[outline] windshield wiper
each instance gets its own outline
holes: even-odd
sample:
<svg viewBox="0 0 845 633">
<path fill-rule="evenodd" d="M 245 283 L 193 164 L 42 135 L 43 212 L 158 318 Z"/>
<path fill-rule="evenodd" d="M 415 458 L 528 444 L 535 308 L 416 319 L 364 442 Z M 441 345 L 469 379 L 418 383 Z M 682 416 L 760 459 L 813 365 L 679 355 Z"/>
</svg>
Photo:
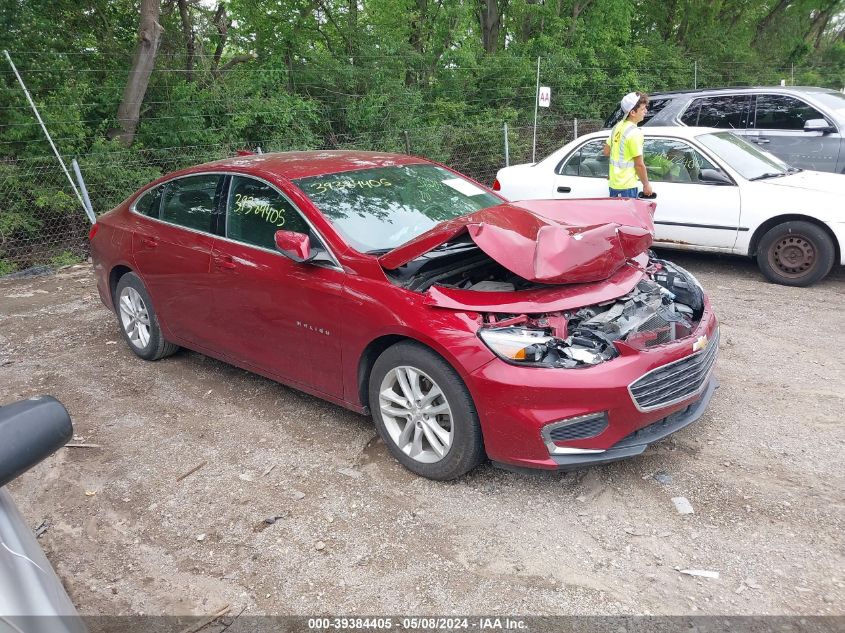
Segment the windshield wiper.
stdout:
<svg viewBox="0 0 845 633">
<path fill-rule="evenodd" d="M 768 172 L 749 179 L 751 181 L 755 181 L 765 179 L 780 177 L 785 175 L 789 172 Z"/>
<path fill-rule="evenodd" d="M 786 171 L 790 174 L 798 173 L 804 171 L 802 168 L 793 167 L 789 167 Z"/>
<path fill-rule="evenodd" d="M 379 249 L 375 249 L 366 251 L 366 254 L 377 256 L 384 255 L 394 249 L 392 248 L 383 248 Z"/>
<path fill-rule="evenodd" d="M 469 242 L 459 242 L 451 243 L 447 242 L 430 250 L 429 252 L 441 252 L 446 251 L 459 250 L 463 248 L 474 248 L 477 246 L 473 243 Z"/>
</svg>

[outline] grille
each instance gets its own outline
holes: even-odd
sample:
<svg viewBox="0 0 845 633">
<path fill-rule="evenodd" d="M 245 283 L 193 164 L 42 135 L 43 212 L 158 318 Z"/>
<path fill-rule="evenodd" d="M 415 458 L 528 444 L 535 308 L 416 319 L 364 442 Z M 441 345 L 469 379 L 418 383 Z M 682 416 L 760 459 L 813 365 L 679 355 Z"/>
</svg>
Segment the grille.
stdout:
<svg viewBox="0 0 845 633">
<path fill-rule="evenodd" d="M 651 371 L 630 385 L 629 390 L 639 410 L 647 411 L 666 406 L 684 399 L 698 392 L 706 381 L 718 354 L 719 334 L 717 329 L 706 349 L 682 359 Z"/>
<path fill-rule="evenodd" d="M 548 437 L 553 441 L 563 441 L 590 438 L 596 436 L 607 428 L 608 424 L 607 418 L 605 414 L 592 415 L 584 420 L 562 423 L 548 431 Z"/>
</svg>

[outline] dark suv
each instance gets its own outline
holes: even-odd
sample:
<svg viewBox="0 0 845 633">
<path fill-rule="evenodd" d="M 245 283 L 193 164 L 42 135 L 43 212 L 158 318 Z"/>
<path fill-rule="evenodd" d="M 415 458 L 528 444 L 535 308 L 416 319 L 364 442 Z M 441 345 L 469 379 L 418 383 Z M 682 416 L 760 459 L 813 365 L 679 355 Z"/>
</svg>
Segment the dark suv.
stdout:
<svg viewBox="0 0 845 633">
<path fill-rule="evenodd" d="M 669 92 L 651 95 L 648 114 L 641 125 L 668 126 L 683 125 L 730 129 L 793 166 L 819 171 L 845 173 L 845 94 L 827 89 L 812 87 L 759 87 L 755 88 L 730 88 Z M 622 115 L 621 108 L 617 108 L 604 125 L 609 128 L 619 121 Z"/>
</svg>

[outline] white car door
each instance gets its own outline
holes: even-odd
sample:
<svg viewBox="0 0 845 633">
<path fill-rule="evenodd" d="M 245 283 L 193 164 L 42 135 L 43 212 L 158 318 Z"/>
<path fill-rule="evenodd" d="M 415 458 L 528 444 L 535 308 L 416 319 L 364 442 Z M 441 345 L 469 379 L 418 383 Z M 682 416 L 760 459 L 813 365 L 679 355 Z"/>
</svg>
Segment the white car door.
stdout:
<svg viewBox="0 0 845 633">
<path fill-rule="evenodd" d="M 677 138 L 646 138 L 644 146 L 644 158 L 652 187 L 657 195 L 655 217 L 655 244 L 678 248 L 703 248 L 717 250 L 731 250 L 736 240 L 740 215 L 740 191 L 736 184 L 719 184 L 703 181 L 701 177 L 702 170 L 718 170 L 716 166 L 689 143 Z"/>
<path fill-rule="evenodd" d="M 703 169 L 718 169 L 715 165 L 687 142 L 672 138 L 655 138 L 645 138 L 644 158 L 653 188 L 657 195 L 655 217 L 655 243 L 668 247 L 730 251 L 735 244 L 740 216 L 740 200 L 739 187 L 734 184 L 715 184 L 702 181 L 700 175 Z M 608 197 L 608 160 L 603 154 L 604 138 L 589 141 L 565 158 L 556 166 L 552 196 L 560 199 Z"/>
<path fill-rule="evenodd" d="M 552 196 L 558 199 L 607 197 L 609 193 L 608 184 L 608 159 L 603 154 L 604 139 L 595 139 L 583 145 L 564 159 L 560 164 L 556 166 Z"/>
</svg>

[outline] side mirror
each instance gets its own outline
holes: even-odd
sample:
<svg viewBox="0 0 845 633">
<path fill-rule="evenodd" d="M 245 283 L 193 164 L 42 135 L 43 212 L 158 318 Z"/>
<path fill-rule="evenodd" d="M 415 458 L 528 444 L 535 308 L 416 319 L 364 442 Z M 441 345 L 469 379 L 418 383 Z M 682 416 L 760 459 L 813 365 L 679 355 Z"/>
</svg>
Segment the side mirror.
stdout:
<svg viewBox="0 0 845 633">
<path fill-rule="evenodd" d="M 308 235 L 291 231 L 280 230 L 275 233 L 274 238 L 277 249 L 285 256 L 295 262 L 300 263 L 308 262 L 316 255 L 311 253 L 310 240 Z"/>
<path fill-rule="evenodd" d="M 55 452 L 71 439 L 73 432 L 71 420 L 64 406 L 51 396 L 41 396 L 0 407 L 0 487 L 5 485 Z"/>
<path fill-rule="evenodd" d="M 805 121 L 803 130 L 806 132 L 817 132 L 826 133 L 831 132 L 835 129 L 824 119 L 811 119 L 806 121 Z"/>
<path fill-rule="evenodd" d="M 710 184 L 723 185 L 729 185 L 733 184 L 730 178 L 722 171 L 718 169 L 710 169 L 706 168 L 701 170 L 698 178 L 699 182 L 702 182 Z"/>
</svg>

